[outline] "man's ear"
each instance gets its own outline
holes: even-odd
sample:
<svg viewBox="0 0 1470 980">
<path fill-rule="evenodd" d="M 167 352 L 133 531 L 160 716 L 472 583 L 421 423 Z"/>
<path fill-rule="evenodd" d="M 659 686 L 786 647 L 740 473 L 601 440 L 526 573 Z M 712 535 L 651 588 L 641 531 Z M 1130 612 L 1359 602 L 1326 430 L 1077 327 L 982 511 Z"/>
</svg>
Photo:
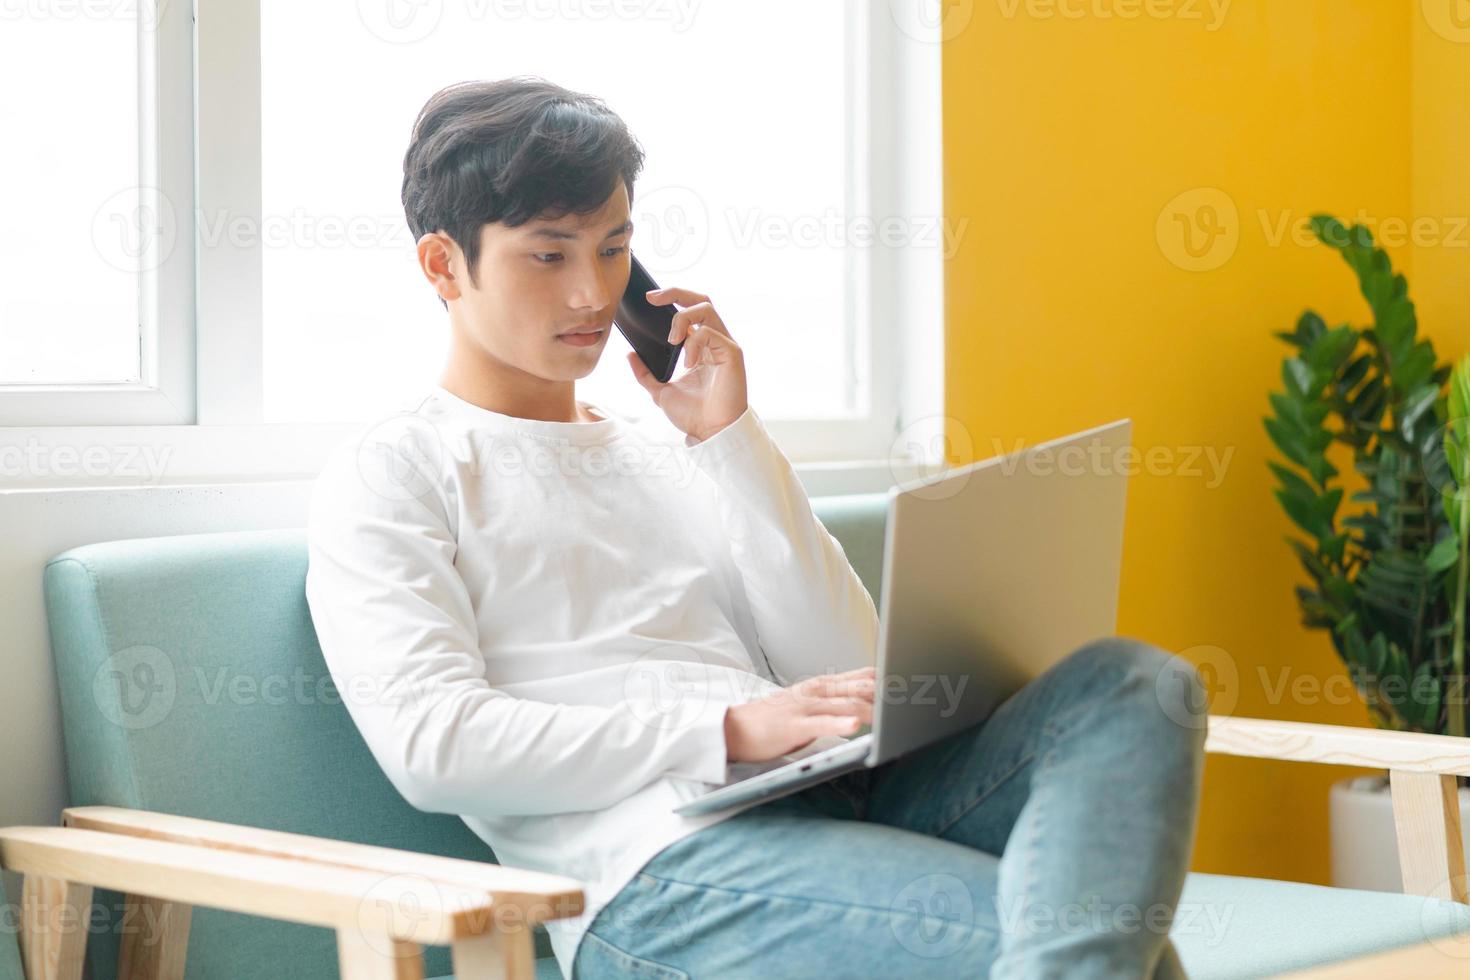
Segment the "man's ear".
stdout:
<svg viewBox="0 0 1470 980">
<path fill-rule="evenodd" d="M 417 242 L 417 253 L 420 266 L 426 278 L 434 288 L 441 299 L 447 301 L 460 298 L 461 290 L 456 270 L 463 268 L 464 259 L 457 243 L 450 236 L 437 231 L 424 234 Z"/>
</svg>

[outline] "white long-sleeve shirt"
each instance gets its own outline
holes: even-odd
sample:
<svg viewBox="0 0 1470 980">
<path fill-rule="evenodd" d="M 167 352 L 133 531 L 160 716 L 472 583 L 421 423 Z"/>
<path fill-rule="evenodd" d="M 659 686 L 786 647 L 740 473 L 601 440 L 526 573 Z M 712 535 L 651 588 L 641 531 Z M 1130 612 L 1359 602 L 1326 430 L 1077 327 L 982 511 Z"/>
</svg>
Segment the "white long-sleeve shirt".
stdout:
<svg viewBox="0 0 1470 980">
<path fill-rule="evenodd" d="M 563 976 L 591 919 L 650 858 L 673 842 L 746 807 L 694 817 L 675 815 L 671 808 L 727 780 L 724 710 L 813 675 L 873 664 L 878 626 L 875 605 L 837 542 L 816 517 L 793 469 L 752 408 L 703 443 L 589 406 L 601 418 L 591 423 L 532 421 L 478 407 L 436 385 L 334 450 L 312 489 L 306 596 L 327 665 L 348 709 L 380 767 L 408 802 L 423 811 L 459 814 L 505 865 L 568 875 L 584 883 L 584 913 L 547 923 Z M 829 735 L 788 756 L 803 756 L 842 741 Z"/>
</svg>

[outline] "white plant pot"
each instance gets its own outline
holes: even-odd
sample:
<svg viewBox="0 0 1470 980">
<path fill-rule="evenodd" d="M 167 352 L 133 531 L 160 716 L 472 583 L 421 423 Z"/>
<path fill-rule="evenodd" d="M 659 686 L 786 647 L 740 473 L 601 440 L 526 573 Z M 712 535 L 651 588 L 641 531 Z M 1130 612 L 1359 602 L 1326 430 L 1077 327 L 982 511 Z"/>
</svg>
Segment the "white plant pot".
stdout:
<svg viewBox="0 0 1470 980">
<path fill-rule="evenodd" d="M 1384 775 L 1345 778 L 1334 783 L 1330 792 L 1330 832 L 1332 884 L 1337 887 L 1393 892 L 1403 892 L 1393 813 L 1388 778 Z M 1470 854 L 1470 787 L 1459 789 L 1462 833 L 1466 850 Z"/>
</svg>

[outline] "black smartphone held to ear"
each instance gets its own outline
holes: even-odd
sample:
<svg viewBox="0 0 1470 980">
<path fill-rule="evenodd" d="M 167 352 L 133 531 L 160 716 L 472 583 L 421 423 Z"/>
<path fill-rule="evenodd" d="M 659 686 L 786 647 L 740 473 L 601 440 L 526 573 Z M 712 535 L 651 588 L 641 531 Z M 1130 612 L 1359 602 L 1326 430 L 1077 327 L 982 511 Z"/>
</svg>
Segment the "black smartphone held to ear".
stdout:
<svg viewBox="0 0 1470 980">
<path fill-rule="evenodd" d="M 673 318 L 677 312 L 674 304 L 654 305 L 646 297 L 647 291 L 659 288 L 635 255 L 631 255 L 631 274 L 613 321 L 640 359 L 660 382 L 668 382 L 673 375 L 683 343 L 672 344 L 667 341 Z"/>
</svg>

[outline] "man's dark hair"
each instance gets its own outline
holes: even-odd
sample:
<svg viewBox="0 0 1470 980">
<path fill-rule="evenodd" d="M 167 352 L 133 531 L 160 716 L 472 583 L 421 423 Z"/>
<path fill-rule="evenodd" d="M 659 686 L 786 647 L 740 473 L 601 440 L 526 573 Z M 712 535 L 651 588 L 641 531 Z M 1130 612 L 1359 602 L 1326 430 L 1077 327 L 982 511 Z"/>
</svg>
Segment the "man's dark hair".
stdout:
<svg viewBox="0 0 1470 980">
<path fill-rule="evenodd" d="M 642 166 L 645 154 L 620 117 L 596 97 L 572 91 L 539 77 L 523 75 L 492 81 L 467 81 L 448 86 L 432 96 L 418 115 L 404 160 L 402 199 L 408 224 L 415 241 L 428 232 L 443 231 L 459 245 L 465 255 L 471 283 L 478 287 L 476 272 L 482 226 L 495 221 L 515 228 L 534 218 L 555 219 L 570 213 L 587 214 L 597 210 L 623 179 L 631 202 L 634 181 Z"/>
</svg>

